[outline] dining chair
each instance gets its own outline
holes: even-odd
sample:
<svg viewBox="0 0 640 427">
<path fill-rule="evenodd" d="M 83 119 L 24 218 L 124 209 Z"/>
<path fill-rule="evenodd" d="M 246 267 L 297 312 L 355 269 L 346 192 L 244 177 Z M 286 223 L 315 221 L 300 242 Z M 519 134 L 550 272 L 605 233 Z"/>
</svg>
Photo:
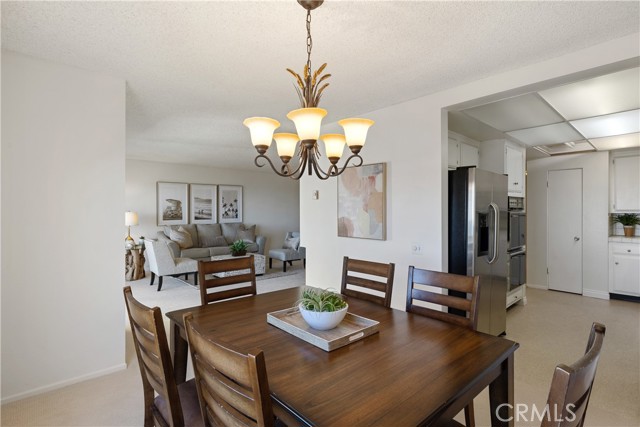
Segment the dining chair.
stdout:
<svg viewBox="0 0 640 427">
<path fill-rule="evenodd" d="M 579 360 L 569 366 L 562 364 L 556 366 L 552 380 L 547 403 L 547 407 L 551 414 L 563 414 L 559 418 L 560 422 L 554 421 L 552 417 L 542 420 L 541 427 L 566 427 L 583 426 L 587 408 L 593 384 L 606 330 L 605 325 L 595 322 L 592 325 L 585 353 Z"/>
<path fill-rule="evenodd" d="M 150 308 L 142 304 L 133 297 L 131 287 L 127 286 L 123 290 L 135 348 L 142 379 L 145 411 L 144 422 L 144 427 L 163 426 L 177 427 L 190 426 L 203 426 L 200 411 L 195 380 L 191 380 L 177 386 L 175 379 L 161 311 L 158 307 Z"/>
<path fill-rule="evenodd" d="M 409 266 L 406 305 L 406 311 L 412 313 L 440 320 L 445 322 L 462 326 L 477 331 L 477 319 L 478 315 L 477 302 L 479 287 L 479 276 L 464 276 L 421 269 Z M 475 420 L 473 402 L 472 400 L 464 409 L 466 427 L 475 427 Z M 466 317 L 429 307 L 424 304 L 418 305 L 415 301 L 434 304 L 449 308 L 453 308 L 465 312 Z M 429 290 L 416 288 L 415 284 L 454 291 L 462 293 L 464 297 L 433 292 Z"/>
<path fill-rule="evenodd" d="M 260 351 L 244 354 L 220 342 L 215 342 L 202 335 L 194 326 L 192 313 L 187 313 L 184 317 L 184 323 L 187 334 L 196 380 L 196 386 L 200 402 L 201 414 L 205 426 L 274 426 L 275 422 L 269 388 L 264 353 Z"/>
<path fill-rule="evenodd" d="M 234 257 L 227 259 L 208 261 L 198 261 L 198 273 L 200 286 L 201 304 L 204 306 L 210 303 L 218 301 L 241 296 L 254 295 L 257 293 L 256 286 L 254 256 L 252 255 L 246 257 Z M 227 289 L 229 285 L 245 284 L 244 286 Z M 214 292 L 209 292 L 210 288 Z"/>
<path fill-rule="evenodd" d="M 345 256 L 343 260 L 343 269 L 341 287 L 341 294 L 369 301 L 383 306 L 389 308 L 391 304 L 391 300 L 394 277 L 395 265 L 393 262 L 388 264 L 355 259 Z M 374 280 L 371 276 L 380 277 L 384 280 Z M 373 292 L 364 292 L 360 289 L 366 289 Z M 359 275 L 352 275 L 356 273 Z"/>
</svg>

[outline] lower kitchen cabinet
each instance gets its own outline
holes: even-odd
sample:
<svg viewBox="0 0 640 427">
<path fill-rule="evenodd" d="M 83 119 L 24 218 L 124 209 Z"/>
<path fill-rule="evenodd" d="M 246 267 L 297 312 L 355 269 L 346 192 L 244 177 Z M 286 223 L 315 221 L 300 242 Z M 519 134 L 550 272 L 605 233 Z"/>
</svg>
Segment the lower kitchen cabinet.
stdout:
<svg viewBox="0 0 640 427">
<path fill-rule="evenodd" d="M 640 296 L 640 243 L 623 243 L 609 242 L 609 292 L 619 294 L 635 296 Z"/>
</svg>

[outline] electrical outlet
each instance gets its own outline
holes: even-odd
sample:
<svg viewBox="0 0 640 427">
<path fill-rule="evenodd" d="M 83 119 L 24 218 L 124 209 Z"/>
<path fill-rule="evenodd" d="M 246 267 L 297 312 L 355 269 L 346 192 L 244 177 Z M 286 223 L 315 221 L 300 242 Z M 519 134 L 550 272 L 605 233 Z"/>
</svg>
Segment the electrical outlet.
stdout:
<svg viewBox="0 0 640 427">
<path fill-rule="evenodd" d="M 412 242 L 411 245 L 411 251 L 412 255 L 422 255 L 423 253 L 423 247 L 422 243 L 418 242 Z"/>
<path fill-rule="evenodd" d="M 319 190 L 314 190 L 312 194 L 312 199 L 314 200 L 318 200 L 319 198 Z"/>
</svg>

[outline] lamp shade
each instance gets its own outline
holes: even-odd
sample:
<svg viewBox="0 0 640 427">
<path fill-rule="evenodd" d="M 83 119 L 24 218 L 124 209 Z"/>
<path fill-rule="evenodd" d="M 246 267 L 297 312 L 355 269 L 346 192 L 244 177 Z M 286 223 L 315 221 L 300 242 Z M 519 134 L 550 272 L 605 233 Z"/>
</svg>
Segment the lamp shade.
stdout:
<svg viewBox="0 0 640 427">
<path fill-rule="evenodd" d="M 126 212 L 125 213 L 125 226 L 133 226 L 138 225 L 138 214 L 135 212 L 128 211 Z"/>
<path fill-rule="evenodd" d="M 276 142 L 278 155 L 282 157 L 293 157 L 295 152 L 298 139 L 298 135 L 291 133 L 277 133 L 272 136 Z"/>
<path fill-rule="evenodd" d="M 350 146 L 364 146 L 365 144 L 368 130 L 374 123 L 374 121 L 368 119 L 354 118 L 339 120 L 338 124 L 343 127 L 345 133 L 346 143 Z"/>
<path fill-rule="evenodd" d="M 294 110 L 287 114 L 287 117 L 294 122 L 298 136 L 300 140 L 317 140 L 319 136 L 322 119 L 326 116 L 327 112 L 326 110 L 319 108 L 304 108 L 300 109 Z"/>
<path fill-rule="evenodd" d="M 346 143 L 345 136 L 341 134 L 326 134 L 321 136 L 321 139 L 324 141 L 326 154 L 329 158 L 333 157 L 335 158 L 339 158 L 342 156 L 345 144 Z"/>
<path fill-rule="evenodd" d="M 265 146 L 270 147 L 273 137 L 273 132 L 281 125 L 278 121 L 270 118 L 262 117 L 252 117 L 244 120 L 243 124 L 249 128 L 253 146 Z"/>
</svg>

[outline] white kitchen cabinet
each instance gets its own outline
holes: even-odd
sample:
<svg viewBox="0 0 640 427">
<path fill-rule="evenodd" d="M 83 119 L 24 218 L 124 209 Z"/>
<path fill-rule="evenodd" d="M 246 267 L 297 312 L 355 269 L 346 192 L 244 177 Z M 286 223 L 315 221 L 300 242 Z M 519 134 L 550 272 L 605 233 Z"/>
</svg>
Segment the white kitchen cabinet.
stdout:
<svg viewBox="0 0 640 427">
<path fill-rule="evenodd" d="M 457 134 L 453 132 L 449 132 L 448 145 L 448 165 L 449 169 L 454 169 L 461 166 L 478 166 L 479 162 L 479 151 L 477 147 L 470 143 L 470 139 L 461 135 Z"/>
<path fill-rule="evenodd" d="M 479 168 L 494 172 L 508 175 L 508 195 L 515 197 L 525 197 L 525 171 L 526 153 L 525 148 L 506 140 L 492 140 L 482 142 L 480 146 L 479 155 Z"/>
<path fill-rule="evenodd" d="M 609 292 L 612 293 L 636 296 L 640 296 L 640 243 L 619 243 L 609 242 Z"/>
<path fill-rule="evenodd" d="M 640 211 L 640 155 L 620 155 L 612 157 L 611 168 L 611 212 L 636 212 Z"/>
</svg>

